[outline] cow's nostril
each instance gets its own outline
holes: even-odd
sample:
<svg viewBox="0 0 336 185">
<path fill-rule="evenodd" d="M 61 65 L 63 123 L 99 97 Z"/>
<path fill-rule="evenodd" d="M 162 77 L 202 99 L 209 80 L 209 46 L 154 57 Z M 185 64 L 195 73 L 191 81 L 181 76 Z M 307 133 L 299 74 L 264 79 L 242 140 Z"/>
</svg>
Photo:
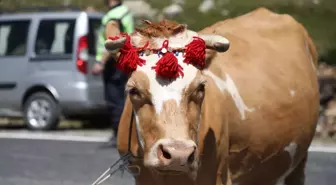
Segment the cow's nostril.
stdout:
<svg viewBox="0 0 336 185">
<path fill-rule="evenodd" d="M 160 149 L 162 153 L 162 156 L 167 159 L 171 159 L 171 155 L 168 151 L 164 149 L 163 145 L 160 145 Z"/>
<path fill-rule="evenodd" d="M 195 151 L 193 151 L 189 156 L 187 160 L 187 161 L 189 164 L 194 162 L 195 158 Z"/>
</svg>

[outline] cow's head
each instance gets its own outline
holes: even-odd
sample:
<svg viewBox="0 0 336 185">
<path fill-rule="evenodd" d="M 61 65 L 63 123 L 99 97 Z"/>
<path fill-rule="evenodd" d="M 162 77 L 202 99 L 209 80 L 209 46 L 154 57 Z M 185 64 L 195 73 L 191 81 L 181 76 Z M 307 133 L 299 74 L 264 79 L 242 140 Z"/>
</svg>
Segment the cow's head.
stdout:
<svg viewBox="0 0 336 185">
<path fill-rule="evenodd" d="M 148 27 L 137 29 L 131 36 L 123 35 L 107 40 L 105 44 L 106 49 L 111 52 L 120 51 L 121 54 L 118 60 L 118 65 L 122 71 L 129 73 L 130 77 L 126 85 L 126 90 L 133 106 L 139 143 L 144 153 L 144 165 L 161 172 L 166 172 L 170 171 L 193 173 L 197 172 L 199 155 L 198 148 L 198 137 L 201 114 L 201 109 L 206 91 L 206 82 L 202 72 L 205 66 L 205 48 L 209 49 L 224 52 L 229 48 L 229 41 L 224 37 L 217 35 L 200 35 L 193 31 L 188 30 L 185 25 L 181 25 L 167 20 L 164 20 L 158 23 L 152 23 L 145 21 Z"/>
</svg>

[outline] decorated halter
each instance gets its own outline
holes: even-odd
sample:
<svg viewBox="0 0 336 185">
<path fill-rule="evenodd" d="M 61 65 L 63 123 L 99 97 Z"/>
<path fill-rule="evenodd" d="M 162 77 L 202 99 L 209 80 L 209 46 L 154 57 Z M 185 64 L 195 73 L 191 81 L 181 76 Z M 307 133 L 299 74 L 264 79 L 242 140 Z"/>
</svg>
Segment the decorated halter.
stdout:
<svg viewBox="0 0 336 185">
<path fill-rule="evenodd" d="M 117 62 L 117 67 L 123 72 L 129 74 L 136 70 L 138 66 L 142 66 L 147 63 L 144 59 L 140 58 L 140 56 L 152 54 L 157 54 L 162 57 L 159 60 L 152 68 L 156 72 L 157 76 L 170 79 L 176 78 L 180 76 L 183 77 L 184 75 L 182 65 L 178 64 L 178 60 L 176 56 L 181 52 L 183 53 L 184 60 L 183 62 L 187 64 L 191 64 L 198 68 L 203 69 L 205 65 L 205 52 L 206 46 L 204 40 L 198 37 L 193 37 L 193 41 L 188 44 L 183 48 L 170 48 L 168 39 L 164 41 L 161 48 L 156 49 L 148 48 L 149 42 L 148 42 L 142 47 L 137 48 L 132 46 L 131 42 L 131 38 L 128 34 L 122 33 L 121 35 L 126 37 L 126 40 L 123 46 L 120 50 L 120 56 Z M 117 36 L 108 38 L 112 40 L 116 40 L 121 37 Z"/>
</svg>

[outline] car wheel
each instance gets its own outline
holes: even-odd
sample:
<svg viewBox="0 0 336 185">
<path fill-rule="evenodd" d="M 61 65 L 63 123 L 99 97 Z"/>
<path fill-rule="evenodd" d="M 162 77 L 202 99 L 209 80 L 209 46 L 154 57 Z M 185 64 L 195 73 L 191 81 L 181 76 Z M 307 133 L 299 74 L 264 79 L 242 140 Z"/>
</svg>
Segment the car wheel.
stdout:
<svg viewBox="0 0 336 185">
<path fill-rule="evenodd" d="M 39 93 L 35 93 L 33 94 L 25 101 L 24 106 L 24 120 L 27 127 L 32 130 L 51 130 L 57 128 L 58 125 L 60 120 L 60 110 L 59 106 L 52 96 L 46 93 L 40 92 Z"/>
</svg>

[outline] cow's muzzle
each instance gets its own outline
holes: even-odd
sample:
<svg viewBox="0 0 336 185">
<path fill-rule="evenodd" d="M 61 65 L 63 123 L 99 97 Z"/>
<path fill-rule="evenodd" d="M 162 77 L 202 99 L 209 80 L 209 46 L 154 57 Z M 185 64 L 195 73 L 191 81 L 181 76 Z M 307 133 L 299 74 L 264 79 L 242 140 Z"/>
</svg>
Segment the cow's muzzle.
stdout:
<svg viewBox="0 0 336 185">
<path fill-rule="evenodd" d="M 173 172 L 171 171 L 180 172 L 186 172 L 186 173 L 195 171 L 197 167 L 197 147 L 194 141 L 190 140 L 186 140 L 164 139 L 159 139 L 153 146 L 151 150 L 152 154 L 149 154 L 149 156 L 155 158 L 156 164 L 151 166 L 154 167 L 158 170 L 162 172 L 166 171 L 167 172 Z M 152 158 L 148 160 L 153 160 Z"/>
</svg>

